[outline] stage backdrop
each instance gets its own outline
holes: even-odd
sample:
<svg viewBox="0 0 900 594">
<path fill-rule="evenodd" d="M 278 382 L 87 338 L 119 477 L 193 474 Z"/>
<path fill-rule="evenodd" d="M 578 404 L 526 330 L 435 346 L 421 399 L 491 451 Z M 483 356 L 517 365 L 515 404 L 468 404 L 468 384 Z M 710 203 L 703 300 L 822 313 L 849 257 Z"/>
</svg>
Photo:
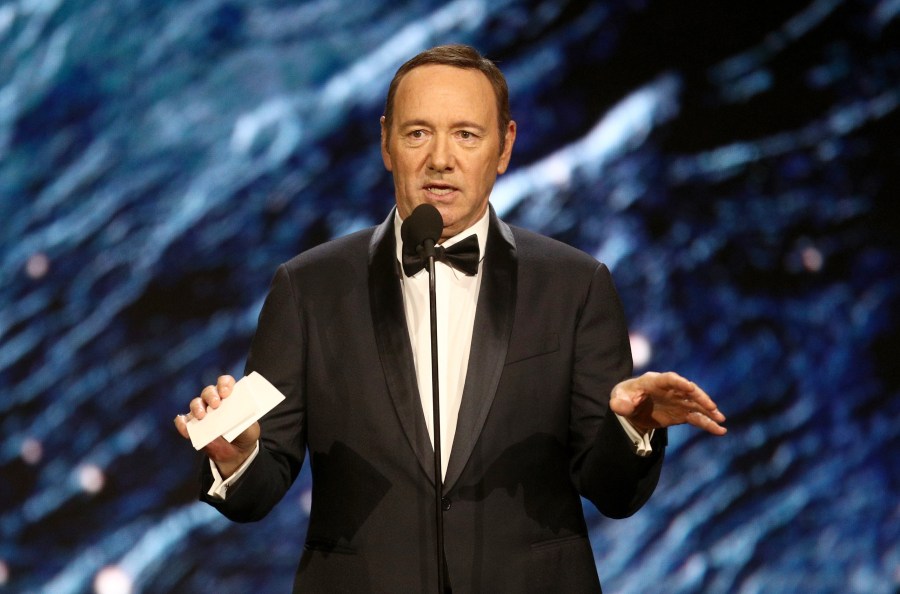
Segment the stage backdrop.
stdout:
<svg viewBox="0 0 900 594">
<path fill-rule="evenodd" d="M 900 159 L 900 6 L 898 0 L 579 1 L 193 0 L 16 0 L 0 6 L 0 592 L 192 592 L 288 592 L 306 530 L 310 483 L 306 472 L 270 516 L 256 525 L 234 525 L 196 501 L 198 459 L 172 427 L 173 416 L 221 372 L 239 374 L 274 267 L 303 249 L 383 220 L 392 202 L 392 185 L 379 159 L 379 118 L 388 81 L 401 62 L 424 48 L 449 41 L 474 44 L 506 70 L 519 132 L 510 173 L 501 178 L 491 200 L 503 218 L 582 248 L 607 263 L 614 273 L 630 322 L 637 369 L 677 370 L 706 387 L 729 417 L 729 435 L 719 440 L 686 428 L 674 428 L 661 484 L 649 504 L 630 520 L 610 521 L 586 507 L 598 569 L 608 593 L 896 592 L 900 586 L 900 411 L 898 198 Z"/>
</svg>

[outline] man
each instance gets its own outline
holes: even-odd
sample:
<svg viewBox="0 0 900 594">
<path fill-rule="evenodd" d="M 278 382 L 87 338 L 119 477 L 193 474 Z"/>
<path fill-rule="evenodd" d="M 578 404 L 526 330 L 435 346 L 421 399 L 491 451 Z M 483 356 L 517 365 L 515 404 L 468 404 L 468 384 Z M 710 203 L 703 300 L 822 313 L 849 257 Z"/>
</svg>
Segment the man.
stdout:
<svg viewBox="0 0 900 594">
<path fill-rule="evenodd" d="M 442 245 L 450 246 L 474 234 L 480 249 L 480 266 L 471 277 L 441 262 L 437 267 L 439 338 L 445 570 L 448 587 L 457 592 L 593 592 L 601 590 L 579 498 L 584 496 L 614 519 L 632 514 L 651 496 L 661 469 L 667 426 L 688 422 L 715 434 L 724 434 L 724 417 L 701 388 L 675 374 L 648 374 L 631 380 L 632 363 L 624 317 L 607 268 L 589 256 L 553 240 L 502 223 L 487 204 L 496 176 L 506 172 L 516 135 L 503 76 L 493 64 L 466 46 L 443 46 L 421 53 L 400 68 L 391 84 L 381 125 L 383 161 L 395 180 L 396 208 L 383 224 L 325 244 L 301 254 L 277 269 L 247 361 L 247 372 L 257 370 L 284 393 L 287 399 L 230 444 L 220 437 L 204 449 L 211 462 L 204 466 L 201 497 L 236 522 L 260 519 L 279 501 L 298 473 L 308 447 L 314 486 L 308 532 L 294 592 L 433 592 L 437 579 L 427 272 L 401 273 L 400 224 L 419 204 L 434 204 L 443 219 Z M 230 394 L 234 379 L 225 375 L 190 402 L 190 416 L 200 419 Z M 176 417 L 176 427 L 186 437 L 186 417 Z"/>
</svg>

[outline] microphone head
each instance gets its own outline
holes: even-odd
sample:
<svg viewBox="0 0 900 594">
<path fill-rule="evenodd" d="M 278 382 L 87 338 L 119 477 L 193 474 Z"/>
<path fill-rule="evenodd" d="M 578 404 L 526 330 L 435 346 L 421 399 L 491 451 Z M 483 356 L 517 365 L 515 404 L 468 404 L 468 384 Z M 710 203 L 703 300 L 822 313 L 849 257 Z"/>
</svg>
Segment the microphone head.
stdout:
<svg viewBox="0 0 900 594">
<path fill-rule="evenodd" d="M 432 245 L 436 244 L 441 236 L 443 228 L 443 220 L 437 208 L 430 204 L 424 203 L 416 207 L 410 215 L 403 222 L 401 226 L 401 237 L 403 244 L 403 251 L 411 256 L 417 253 L 417 248 L 427 240 L 431 240 Z"/>
</svg>

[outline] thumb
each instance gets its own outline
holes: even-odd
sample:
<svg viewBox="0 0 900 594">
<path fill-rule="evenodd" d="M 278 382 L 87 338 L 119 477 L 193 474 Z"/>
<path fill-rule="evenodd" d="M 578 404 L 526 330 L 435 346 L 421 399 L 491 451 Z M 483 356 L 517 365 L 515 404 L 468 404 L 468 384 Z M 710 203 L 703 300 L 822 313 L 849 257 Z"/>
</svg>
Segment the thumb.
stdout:
<svg viewBox="0 0 900 594">
<path fill-rule="evenodd" d="M 631 399 L 623 396 L 618 396 L 614 393 L 610 400 L 610 409 L 615 413 L 625 417 L 631 416 L 635 410 L 635 406 Z"/>
<path fill-rule="evenodd" d="M 239 449 L 247 449 L 254 446 L 256 442 L 260 437 L 261 432 L 259 422 L 255 422 L 242 432 L 239 436 L 235 438 L 232 444 Z"/>
</svg>

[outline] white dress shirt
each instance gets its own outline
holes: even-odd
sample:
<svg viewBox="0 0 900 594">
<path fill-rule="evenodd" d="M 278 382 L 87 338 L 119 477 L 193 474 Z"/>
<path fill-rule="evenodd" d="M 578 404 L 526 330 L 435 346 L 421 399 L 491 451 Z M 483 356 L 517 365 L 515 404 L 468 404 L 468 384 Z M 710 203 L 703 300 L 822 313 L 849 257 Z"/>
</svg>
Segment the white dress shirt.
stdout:
<svg viewBox="0 0 900 594">
<path fill-rule="evenodd" d="M 472 226 L 441 244 L 446 248 L 474 234 L 478 237 L 480 260 L 477 275 L 470 276 L 440 261 L 435 262 L 435 277 L 440 415 L 441 454 L 442 472 L 445 477 L 453 442 L 467 371 L 489 221 L 487 212 Z M 422 408 L 431 441 L 434 445 L 431 358 L 430 307 L 428 271 L 426 267 L 411 277 L 401 276 L 401 285 L 408 330 L 411 342 Z M 402 243 L 400 239 L 401 218 L 396 215 L 394 227 L 397 240 L 397 258 L 402 261 Z"/>
</svg>

